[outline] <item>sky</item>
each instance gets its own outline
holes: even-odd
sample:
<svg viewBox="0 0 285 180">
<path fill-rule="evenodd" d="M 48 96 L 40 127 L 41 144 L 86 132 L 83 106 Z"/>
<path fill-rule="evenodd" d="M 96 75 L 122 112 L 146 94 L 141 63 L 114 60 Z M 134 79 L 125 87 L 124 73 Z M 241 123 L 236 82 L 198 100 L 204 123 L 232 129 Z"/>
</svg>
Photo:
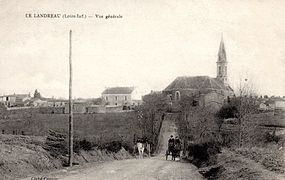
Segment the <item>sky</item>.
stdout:
<svg viewBox="0 0 285 180">
<path fill-rule="evenodd" d="M 212 77 L 216 77 L 216 64 L 220 40 L 223 35 L 227 55 L 229 82 L 234 89 L 240 81 L 247 79 L 254 84 L 257 92 L 262 95 L 285 95 L 285 1 L 279 0 L 253 0 L 249 1 L 241 0 L 182 0 L 178 1 L 168 0 L 121 0 L 93 0 L 88 1 L 60 0 L 56 1 L 44 0 L 0 0 L 1 11 L 0 16 L 0 95 L 15 93 L 33 93 L 36 88 L 44 97 L 68 97 L 68 84 L 69 30 L 72 30 L 73 91 L 73 96 L 85 98 L 98 97 L 106 87 L 121 86 L 135 86 L 141 94 L 146 94 L 152 90 L 161 91 L 178 76 L 189 76 L 206 75 Z M 51 14 L 84 14 L 94 18 L 27 18 L 25 14 Z M 123 18 L 95 18 L 95 14 L 104 15 L 121 15 Z"/>
</svg>

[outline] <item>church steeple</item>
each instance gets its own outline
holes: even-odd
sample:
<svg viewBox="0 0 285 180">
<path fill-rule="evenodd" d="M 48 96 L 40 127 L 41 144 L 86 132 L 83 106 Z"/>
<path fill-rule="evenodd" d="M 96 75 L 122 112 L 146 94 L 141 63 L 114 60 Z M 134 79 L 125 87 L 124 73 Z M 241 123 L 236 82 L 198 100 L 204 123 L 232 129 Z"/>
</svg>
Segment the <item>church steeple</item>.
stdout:
<svg viewBox="0 0 285 180">
<path fill-rule="evenodd" d="M 218 62 L 227 62 L 226 54 L 225 47 L 223 39 L 223 35 L 222 35 L 219 49 L 218 56 Z"/>
<path fill-rule="evenodd" d="M 226 85 L 228 85 L 227 70 L 227 59 L 226 54 L 225 47 L 223 39 L 223 35 L 222 34 L 220 45 L 218 54 L 217 67 L 217 79 L 219 79 L 221 81 Z"/>
</svg>

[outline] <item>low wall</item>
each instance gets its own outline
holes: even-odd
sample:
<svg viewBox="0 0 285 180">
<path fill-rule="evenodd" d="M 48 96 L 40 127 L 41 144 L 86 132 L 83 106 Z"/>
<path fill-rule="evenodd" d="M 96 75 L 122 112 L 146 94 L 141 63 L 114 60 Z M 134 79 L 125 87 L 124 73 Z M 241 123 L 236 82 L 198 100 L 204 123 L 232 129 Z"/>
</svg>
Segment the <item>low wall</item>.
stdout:
<svg viewBox="0 0 285 180">
<path fill-rule="evenodd" d="M 36 113 L 45 114 L 68 114 L 69 112 L 68 108 L 64 107 L 19 107 L 17 108 L 9 108 L 0 110 L 1 114 L 5 116 L 15 114 L 38 114 Z M 133 110 L 123 110 L 123 106 L 87 106 L 85 107 L 81 106 L 74 109 L 73 113 L 77 113 L 82 114 L 86 113 L 90 114 L 97 113 L 104 113 L 129 112 Z"/>
<path fill-rule="evenodd" d="M 123 106 L 106 106 L 106 113 L 119 112 L 123 112 Z"/>
<path fill-rule="evenodd" d="M 63 114 L 65 109 L 64 107 L 40 107 L 39 110 L 40 113 L 45 114 Z"/>
<path fill-rule="evenodd" d="M 7 111 L 5 112 L 7 115 L 16 114 L 21 114 L 32 113 L 32 114 L 36 113 L 40 113 L 40 112 L 39 108 L 29 107 L 23 107 L 19 108 L 7 108 Z"/>
</svg>

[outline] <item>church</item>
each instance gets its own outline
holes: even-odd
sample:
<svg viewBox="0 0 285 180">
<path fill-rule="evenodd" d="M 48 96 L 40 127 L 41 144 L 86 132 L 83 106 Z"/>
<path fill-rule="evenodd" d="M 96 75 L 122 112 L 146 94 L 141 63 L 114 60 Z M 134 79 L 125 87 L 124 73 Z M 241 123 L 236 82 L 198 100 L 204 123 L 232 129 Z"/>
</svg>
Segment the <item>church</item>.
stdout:
<svg viewBox="0 0 285 180">
<path fill-rule="evenodd" d="M 168 96 L 172 103 L 174 104 L 180 101 L 183 96 L 190 96 L 195 97 L 195 104 L 193 101 L 193 104 L 205 107 L 206 106 L 210 106 L 216 108 L 214 109 L 219 109 L 224 103 L 228 99 L 235 95 L 228 82 L 227 70 L 227 60 L 225 47 L 224 42 L 222 37 L 220 44 L 218 55 L 218 59 L 216 63 L 217 65 L 217 74 L 215 78 L 207 76 L 184 76 L 178 77 L 163 90 L 163 93 Z"/>
</svg>

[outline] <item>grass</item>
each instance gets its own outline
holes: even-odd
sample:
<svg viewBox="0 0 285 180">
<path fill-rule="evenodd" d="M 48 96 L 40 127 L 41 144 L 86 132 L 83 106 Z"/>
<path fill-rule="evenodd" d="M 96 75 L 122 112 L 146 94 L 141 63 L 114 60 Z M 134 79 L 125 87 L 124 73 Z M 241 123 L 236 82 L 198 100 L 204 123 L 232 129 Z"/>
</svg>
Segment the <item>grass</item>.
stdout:
<svg viewBox="0 0 285 180">
<path fill-rule="evenodd" d="M 277 111 L 275 112 L 267 112 L 255 114 L 250 115 L 246 118 L 250 118 L 253 122 L 257 122 L 262 125 L 267 126 L 276 126 L 285 127 L 285 111 Z"/>
<path fill-rule="evenodd" d="M 128 112 L 126 113 L 118 113 L 96 114 L 74 114 L 74 131 L 76 136 L 97 142 L 102 143 L 119 140 L 117 141 L 132 142 L 133 140 L 134 134 L 140 134 L 135 113 L 133 112 Z M 34 114 L 25 115 L 21 114 L 12 114 L 9 118 L 4 120 L 0 120 L 0 131 L 4 130 L 4 134 L 12 134 L 13 132 L 17 132 L 17 134 L 21 134 L 22 132 L 26 135 L 47 136 L 49 129 L 60 132 L 66 133 L 68 130 L 68 114 L 44 114 L 36 113 Z"/>
<path fill-rule="evenodd" d="M 271 171 L 274 171 L 278 173 L 285 173 L 285 160 L 283 159 L 284 151 L 283 149 L 279 149 L 275 147 L 273 145 L 269 148 L 260 148 L 256 147 L 248 148 L 242 148 L 234 149 L 234 153 L 235 152 L 244 156 L 247 158 L 251 159 L 258 163 L 262 164 L 265 168 Z"/>
</svg>

